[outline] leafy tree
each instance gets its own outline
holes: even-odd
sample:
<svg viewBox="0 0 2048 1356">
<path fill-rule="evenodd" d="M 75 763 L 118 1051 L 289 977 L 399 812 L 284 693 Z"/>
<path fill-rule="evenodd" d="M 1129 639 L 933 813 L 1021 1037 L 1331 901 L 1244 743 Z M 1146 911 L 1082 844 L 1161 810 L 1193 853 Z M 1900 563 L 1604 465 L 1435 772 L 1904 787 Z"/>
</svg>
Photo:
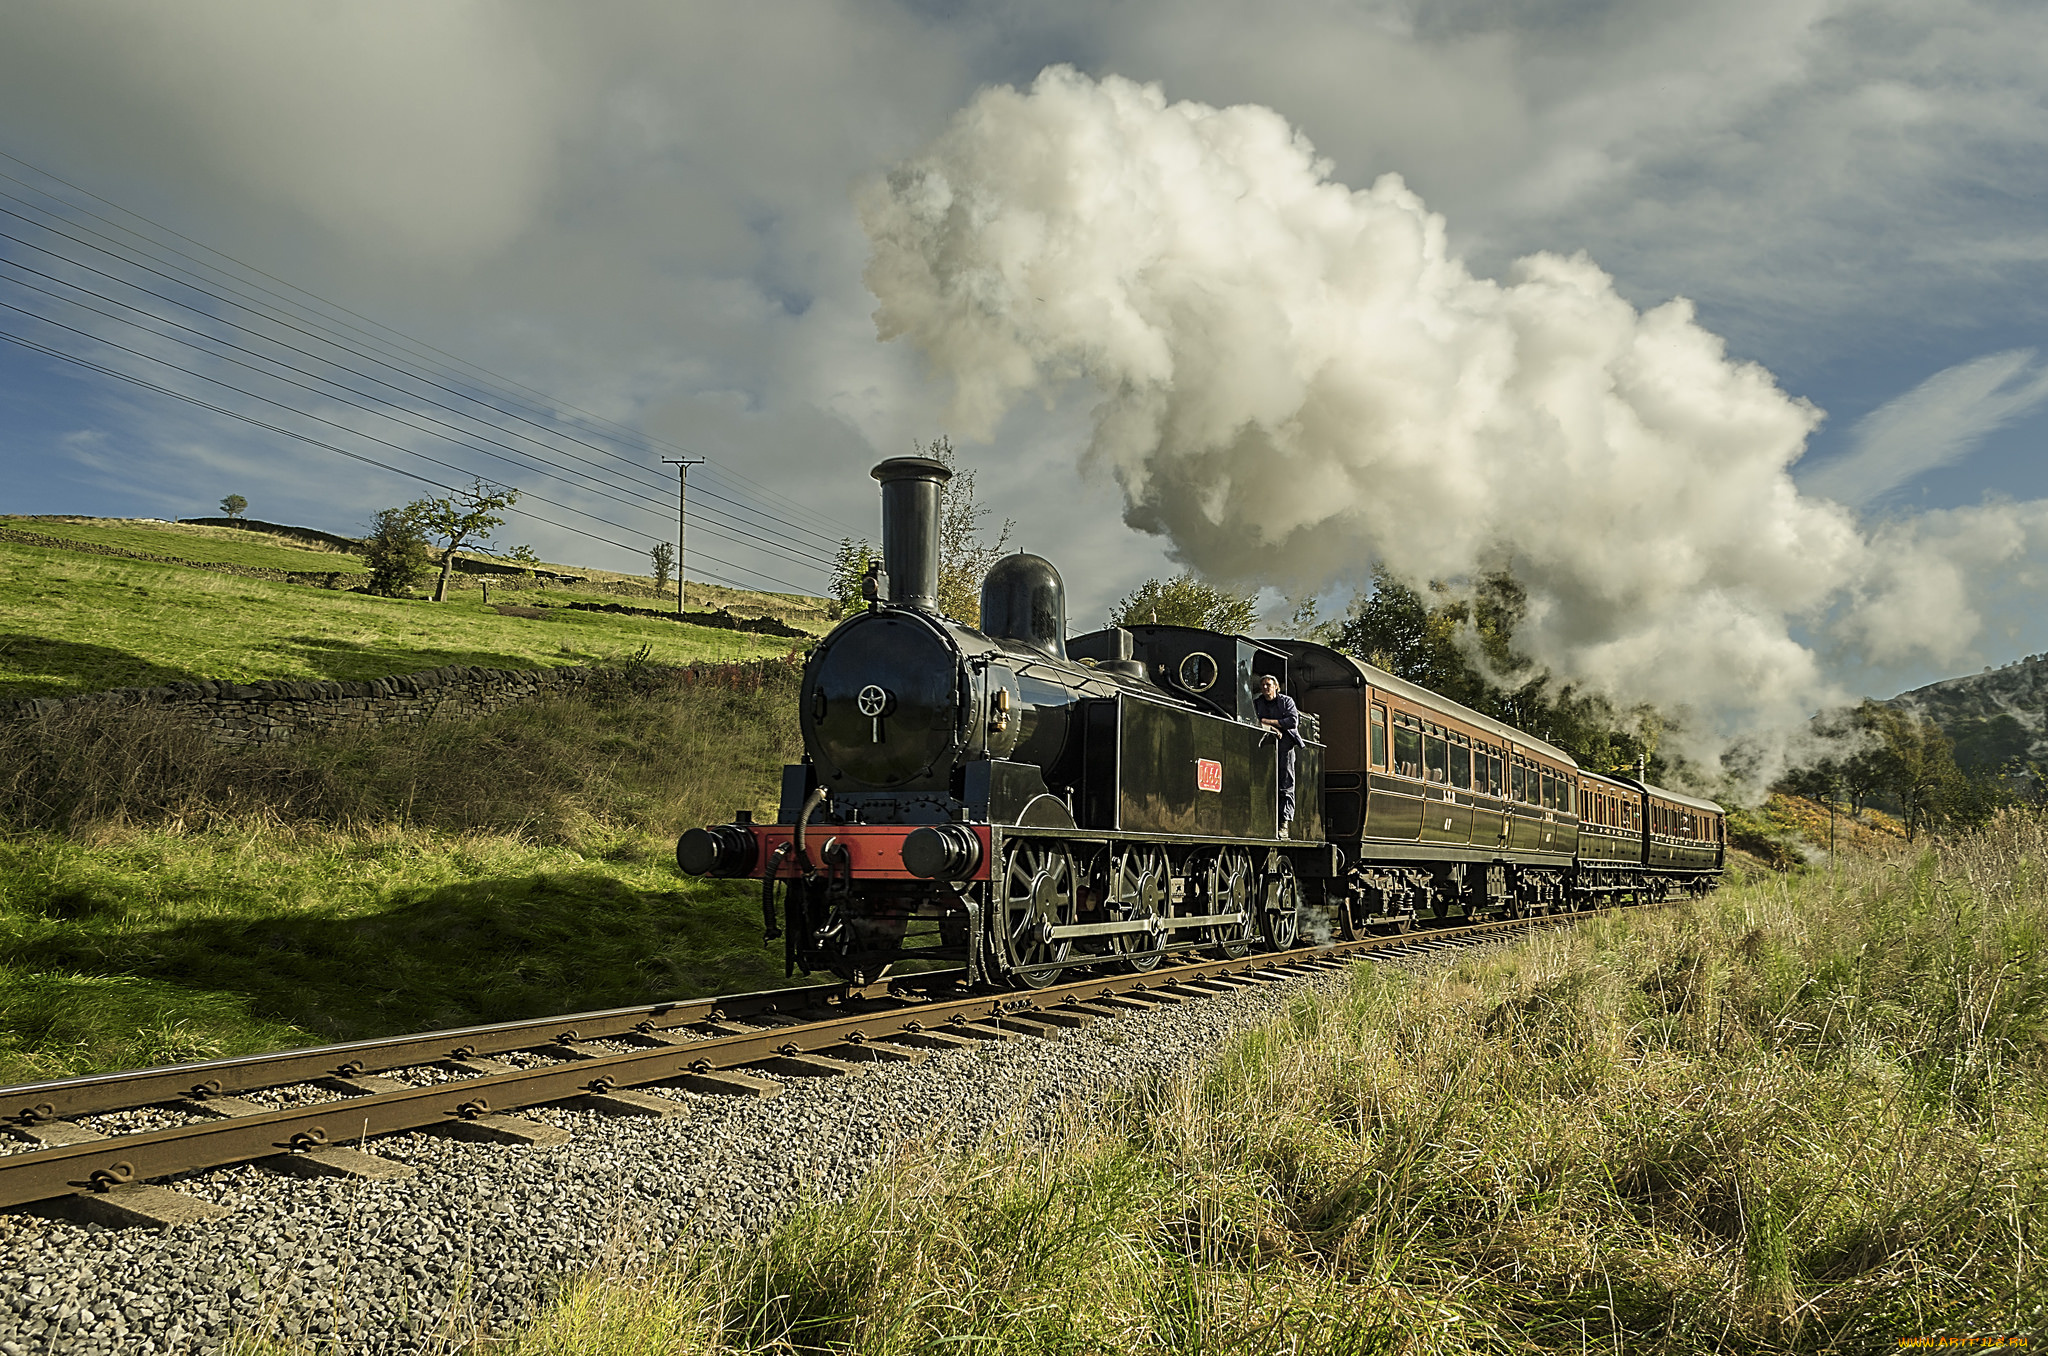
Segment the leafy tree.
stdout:
<svg viewBox="0 0 2048 1356">
<path fill-rule="evenodd" d="M 248 502 L 245 497 L 238 494 L 230 494 L 221 501 L 220 506 L 223 512 L 231 519 L 239 519 L 248 507 Z"/>
<path fill-rule="evenodd" d="M 860 585 L 871 561 L 877 558 L 877 553 L 872 543 L 864 539 L 843 538 L 836 551 L 829 588 L 833 600 L 832 615 L 836 620 L 859 609 L 862 604 Z"/>
<path fill-rule="evenodd" d="M 1333 643 L 1341 629 L 1341 621 L 1324 619 L 1321 615 L 1319 603 L 1312 594 L 1289 600 L 1290 609 L 1287 621 L 1281 627 L 1282 633 L 1290 637 L 1307 640 L 1326 645 Z"/>
<path fill-rule="evenodd" d="M 520 495 L 516 489 L 495 487 L 479 478 L 467 489 L 442 498 L 421 499 L 407 508 L 427 535 L 438 542 L 440 573 L 435 589 L 434 602 L 445 602 L 455 554 L 466 545 L 476 549 L 504 519 L 496 511 L 512 506 Z"/>
<path fill-rule="evenodd" d="M 539 565 L 541 561 L 530 544 L 522 544 L 513 547 L 505 553 L 503 558 L 508 561 L 530 567 Z"/>
<path fill-rule="evenodd" d="M 1015 522 L 1005 519 L 992 545 L 981 540 L 982 524 L 990 512 L 977 503 L 977 471 L 962 468 L 960 457 L 944 434 L 928 444 L 913 444 L 916 454 L 942 461 L 954 474 L 942 492 L 939 531 L 939 566 L 938 601 L 940 610 L 955 621 L 974 628 L 980 624 L 979 598 L 982 581 L 990 566 L 1006 553 Z"/>
<path fill-rule="evenodd" d="M 675 562 L 674 544 L 665 542 L 656 542 L 651 548 L 649 553 L 654 575 L 654 585 L 657 591 L 665 590 L 671 580 Z"/>
<path fill-rule="evenodd" d="M 1235 593 L 1195 577 L 1189 570 L 1171 579 L 1152 578 L 1117 602 L 1110 615 L 1111 626 L 1168 625 L 1196 627 L 1232 634 L 1245 634 L 1257 625 L 1256 595 Z"/>
<path fill-rule="evenodd" d="M 1582 765 L 1596 770 L 1632 773 L 1645 762 L 1653 779 L 1669 771 L 1657 754 L 1666 719 L 1647 703 L 1623 713 L 1601 694 L 1584 692 L 1571 684 L 1556 685 L 1513 647 L 1514 632 L 1527 611 L 1526 591 L 1505 571 L 1480 577 L 1469 598 L 1455 597 L 1444 584 L 1432 584 L 1429 599 L 1380 566 L 1374 570 L 1372 591 L 1358 600 L 1330 644 L 1386 671 L 1537 736 L 1567 751 Z"/>
<path fill-rule="evenodd" d="M 1881 798 L 1898 811 L 1910 843 L 1923 832 L 1972 827 L 1983 823 L 2014 798 L 1995 773 L 1969 773 L 1958 766 L 1950 738 L 1937 723 L 1884 703 L 1867 700 L 1840 724 L 1864 736 L 1866 747 L 1842 766 L 1845 785 L 1863 789 L 1869 799 Z"/>
<path fill-rule="evenodd" d="M 1468 616 L 1456 605 L 1431 608 L 1420 594 L 1380 566 L 1374 569 L 1372 591 L 1356 604 L 1349 618 L 1339 626 L 1335 646 L 1393 674 L 1471 706 L 1484 697 L 1484 681 L 1473 671 L 1459 643 L 1459 633 Z"/>
<path fill-rule="evenodd" d="M 367 588 L 371 593 L 388 597 L 405 597 L 432 568 L 428 541 L 411 508 L 387 508 L 376 515 L 368 534 L 363 540 L 364 553 L 370 568 Z"/>
</svg>

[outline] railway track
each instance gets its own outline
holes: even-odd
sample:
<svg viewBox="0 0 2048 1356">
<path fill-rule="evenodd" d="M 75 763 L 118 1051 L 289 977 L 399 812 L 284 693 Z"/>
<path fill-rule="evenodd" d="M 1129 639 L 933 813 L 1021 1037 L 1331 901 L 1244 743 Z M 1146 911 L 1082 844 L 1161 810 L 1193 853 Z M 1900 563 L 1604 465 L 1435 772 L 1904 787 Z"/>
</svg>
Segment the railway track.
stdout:
<svg viewBox="0 0 2048 1356">
<path fill-rule="evenodd" d="M 378 1178 L 410 1171 L 368 1151 L 379 1137 L 423 1130 L 506 1143 L 559 1143 L 569 1132 L 512 1113 L 561 1102 L 621 1115 L 669 1115 L 682 1104 L 637 1090 L 657 1086 L 771 1097 L 782 1085 L 762 1076 L 830 1076 L 869 1062 L 921 1059 L 934 1050 L 1058 1033 L 1121 1014 L 1312 973 L 1367 955 L 1403 955 L 1460 947 L 1572 919 L 1565 915 L 1376 937 L 1236 958 L 1191 960 L 1145 973 L 1092 976 L 1031 991 L 967 991 L 962 971 L 930 971 L 858 987 L 832 984 L 607 1010 L 0 1089 L 0 1120 L 21 1143 L 0 1159 L 0 1208 L 53 1207 L 112 1226 L 201 1222 L 225 1211 L 155 1182 L 185 1173 L 251 1162 L 295 1173 Z M 97 1118 L 113 1129 L 120 1121 L 181 1120 L 180 1124 L 114 1133 L 92 1126 Z"/>
</svg>

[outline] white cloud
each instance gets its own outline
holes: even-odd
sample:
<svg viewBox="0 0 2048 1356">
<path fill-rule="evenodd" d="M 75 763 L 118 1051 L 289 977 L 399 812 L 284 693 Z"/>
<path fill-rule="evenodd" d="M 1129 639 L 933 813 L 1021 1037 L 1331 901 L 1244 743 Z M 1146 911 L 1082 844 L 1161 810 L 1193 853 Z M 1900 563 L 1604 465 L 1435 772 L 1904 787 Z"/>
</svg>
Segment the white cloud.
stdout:
<svg viewBox="0 0 2048 1356">
<path fill-rule="evenodd" d="M 991 433 L 1015 403 L 1082 384 L 1096 399 L 1088 460 L 1115 475 L 1129 522 L 1208 575 L 1297 592 L 1361 581 L 1377 561 L 1416 585 L 1509 567 L 1531 598 L 1518 642 L 1551 670 L 1619 698 L 1696 712 L 1695 738 L 1795 723 L 1841 693 L 1795 628 L 1820 625 L 1874 666 L 1959 657 L 1978 641 L 1991 588 L 2048 546 L 2048 504 L 2001 506 L 1898 523 L 1867 539 L 1841 505 L 1800 493 L 1789 473 L 1820 416 L 1756 365 L 1733 360 L 1682 299 L 1639 312 L 1585 256 L 1528 255 L 1501 282 L 1474 275 L 1449 247 L 1445 223 L 1394 175 L 1353 192 L 1272 109 L 1170 102 L 1159 87 L 1051 68 L 1028 89 L 985 90 L 934 142 L 863 192 L 881 334 L 910 341 L 953 386 L 955 415 L 968 432 Z M 1973 397 L 1980 411 L 2016 369 L 2010 362 Z M 2040 400 L 2035 377 L 2008 401 Z"/>
<path fill-rule="evenodd" d="M 1945 369 L 1864 417 L 1855 428 L 1851 450 L 1800 477 L 1804 490 L 1855 507 L 1866 506 L 1925 472 L 1956 463 L 1971 453 L 1986 436 L 2028 414 L 2048 399 L 2048 366 L 2037 364 L 2034 349 L 2019 349 L 1986 355 Z"/>
</svg>

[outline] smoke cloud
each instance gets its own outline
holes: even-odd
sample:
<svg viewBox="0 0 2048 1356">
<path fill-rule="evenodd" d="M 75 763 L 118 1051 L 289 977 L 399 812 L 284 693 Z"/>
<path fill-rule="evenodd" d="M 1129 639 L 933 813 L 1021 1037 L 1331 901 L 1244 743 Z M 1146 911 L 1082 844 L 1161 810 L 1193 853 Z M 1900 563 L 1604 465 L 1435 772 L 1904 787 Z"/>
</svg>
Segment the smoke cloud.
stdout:
<svg viewBox="0 0 2048 1356">
<path fill-rule="evenodd" d="M 1086 381 L 1098 395 L 1087 462 L 1115 477 L 1130 526 L 1167 537 L 1177 558 L 1215 578 L 1302 592 L 1364 581 L 1375 559 L 1415 584 L 1508 568 L 1528 590 L 1531 608 L 1518 640 L 1548 670 L 1617 698 L 1684 712 L 1704 754 L 1729 735 L 1795 727 L 1820 705 L 1845 696 L 1824 663 L 1950 662 L 1979 638 L 1978 588 L 2048 538 L 2037 506 L 1992 506 L 1867 529 L 1839 502 L 1802 495 L 1788 473 L 1823 415 L 1755 364 L 1733 360 L 1682 299 L 1639 312 L 1586 256 L 1529 255 L 1499 280 L 1474 276 L 1447 246 L 1445 223 L 1392 173 L 1360 192 L 1336 182 L 1306 139 L 1270 108 L 1169 103 L 1159 87 L 1050 67 L 1027 90 L 985 89 L 927 149 L 861 191 L 880 334 L 912 342 L 952 384 L 959 428 L 986 438 L 1015 402 Z"/>
</svg>

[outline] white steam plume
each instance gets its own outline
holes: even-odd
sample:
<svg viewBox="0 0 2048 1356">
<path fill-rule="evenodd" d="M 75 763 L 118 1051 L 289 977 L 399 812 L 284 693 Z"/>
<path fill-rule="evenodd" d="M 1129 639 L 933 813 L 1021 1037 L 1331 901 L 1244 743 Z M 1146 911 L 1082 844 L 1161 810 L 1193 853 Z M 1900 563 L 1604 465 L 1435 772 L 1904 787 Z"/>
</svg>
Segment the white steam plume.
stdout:
<svg viewBox="0 0 2048 1356">
<path fill-rule="evenodd" d="M 1054 67 L 1028 90 L 986 89 L 928 149 L 861 193 L 881 335 L 911 339 L 955 385 L 955 417 L 969 436 L 986 436 L 1015 400 L 1084 377 L 1100 392 L 1089 459 L 1115 474 L 1132 526 L 1169 537 L 1176 555 L 1210 576 L 1298 591 L 1363 580 L 1375 558 L 1417 584 L 1507 566 L 1531 594 L 1519 643 L 1550 670 L 1621 699 L 1690 710 L 1701 736 L 1790 727 L 1839 694 L 1795 626 L 1824 629 L 1874 663 L 1954 658 L 1980 631 L 1972 576 L 2028 553 L 2048 518 L 2037 506 L 2001 506 L 1891 526 L 1875 544 L 1840 504 L 1800 495 L 1788 473 L 1821 415 L 1754 364 L 1732 361 L 1683 299 L 1638 313 L 1586 257 L 1529 256 L 1502 282 L 1475 277 L 1447 250 L 1444 224 L 1393 174 L 1358 193 L 1333 181 L 1307 141 L 1269 108 L 1169 104 L 1159 88 Z"/>
</svg>

